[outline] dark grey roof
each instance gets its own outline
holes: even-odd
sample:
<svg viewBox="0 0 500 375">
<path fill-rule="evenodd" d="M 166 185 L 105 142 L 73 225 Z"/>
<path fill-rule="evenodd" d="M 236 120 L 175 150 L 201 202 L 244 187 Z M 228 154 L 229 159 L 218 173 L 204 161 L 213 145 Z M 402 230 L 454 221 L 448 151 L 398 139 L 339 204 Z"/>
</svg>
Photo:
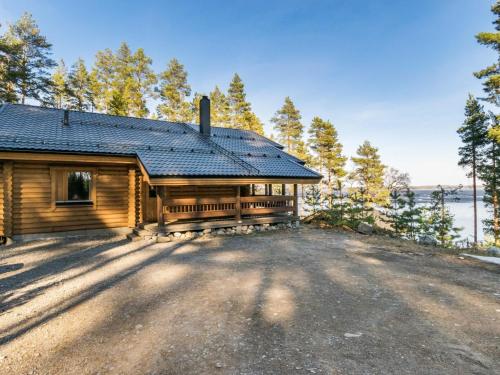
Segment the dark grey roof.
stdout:
<svg viewBox="0 0 500 375">
<path fill-rule="evenodd" d="M 68 126 L 63 124 L 64 110 L 16 104 L 4 104 L 0 109 L 0 150 L 107 154 L 137 156 L 151 176 L 225 176 L 319 178 L 319 174 L 303 166 L 303 162 L 284 152 L 279 144 L 250 131 L 212 127 L 212 136 L 208 138 L 199 134 L 197 125 L 75 111 L 70 111 Z"/>
</svg>

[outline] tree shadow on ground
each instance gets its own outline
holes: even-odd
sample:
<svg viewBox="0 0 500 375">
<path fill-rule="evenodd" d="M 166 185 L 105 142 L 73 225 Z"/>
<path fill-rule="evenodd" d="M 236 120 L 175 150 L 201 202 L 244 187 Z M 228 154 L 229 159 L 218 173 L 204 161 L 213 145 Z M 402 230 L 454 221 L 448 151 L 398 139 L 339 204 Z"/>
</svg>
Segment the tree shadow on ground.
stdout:
<svg viewBox="0 0 500 375">
<path fill-rule="evenodd" d="M 410 291 L 407 283 L 397 284 L 404 274 L 413 273 L 422 280 L 430 276 L 448 285 L 454 278 L 439 272 L 443 265 L 430 264 L 417 269 L 411 257 L 394 257 L 369 247 L 353 253 L 346 253 L 347 240 L 319 233 L 300 232 L 258 234 L 258 235 L 159 245 L 147 245 L 115 256 L 85 263 L 77 256 L 64 258 L 68 264 L 61 269 L 66 272 L 90 262 L 93 268 L 76 274 L 73 281 L 85 279 L 89 272 L 98 272 L 99 268 L 112 267 L 121 258 L 127 258 L 139 251 L 147 251 L 146 257 L 104 279 L 88 285 L 76 296 L 61 300 L 58 308 L 40 312 L 39 316 L 10 327 L 0 339 L 0 344 L 5 345 L 26 335 L 36 328 L 82 305 L 96 303 L 112 296 L 108 318 L 86 326 L 80 334 L 54 351 L 42 362 L 48 369 L 65 361 L 68 372 L 77 364 L 79 357 L 95 357 L 101 354 L 120 359 L 120 363 L 114 362 L 116 372 L 137 373 L 210 373 L 220 371 L 227 373 L 239 373 L 342 372 L 356 373 L 379 372 L 382 368 L 389 373 L 397 373 L 403 366 L 416 372 L 441 373 L 454 373 L 452 362 L 477 373 L 489 373 L 493 365 L 483 358 L 477 359 L 465 350 L 462 361 L 445 347 L 457 340 L 443 322 L 433 321 L 404 293 Z M 10 280 L 12 285 L 26 285 L 50 276 L 47 265 L 40 265 L 41 269 Z M 424 291 L 414 287 L 415 300 L 428 298 Z M 86 255 L 97 259 L 103 251 L 92 249 Z M 133 353 L 122 345 L 129 340 L 134 348 Z M 95 370 L 105 370 L 97 360 Z M 361 336 L 346 339 L 345 333 Z M 437 298 L 446 297 L 444 289 Z M 381 263 L 367 263 L 366 259 Z"/>
</svg>

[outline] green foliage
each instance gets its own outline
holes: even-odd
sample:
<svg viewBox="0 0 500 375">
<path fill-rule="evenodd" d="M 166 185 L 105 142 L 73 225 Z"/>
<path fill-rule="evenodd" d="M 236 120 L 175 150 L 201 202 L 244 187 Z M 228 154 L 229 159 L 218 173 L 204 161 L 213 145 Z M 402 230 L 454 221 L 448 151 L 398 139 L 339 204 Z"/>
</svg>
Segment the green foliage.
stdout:
<svg viewBox="0 0 500 375">
<path fill-rule="evenodd" d="M 41 35 L 37 24 L 29 13 L 24 13 L 17 22 L 9 26 L 7 31 L 1 39 L 0 48 L 2 57 L 1 68 L 2 80 L 0 94 L 4 99 L 14 102 L 19 101 L 24 104 L 27 98 L 37 100 L 43 103 L 45 98 L 49 93 L 51 85 L 50 74 L 50 70 L 57 64 L 50 58 L 52 45 L 46 40 L 45 36 Z"/>
<path fill-rule="evenodd" d="M 286 97 L 282 108 L 277 111 L 271 121 L 274 125 L 274 130 L 276 130 L 278 136 L 278 140 L 284 144 L 287 152 L 300 158 L 305 156 L 306 152 L 306 148 L 302 139 L 303 133 L 303 126 L 301 122 L 301 117 L 300 112 L 289 97 Z"/>
<path fill-rule="evenodd" d="M 456 197 L 458 189 L 447 190 L 440 186 L 438 186 L 438 190 L 433 191 L 431 195 L 431 204 L 423 210 L 422 232 L 435 238 L 442 247 L 451 247 L 454 243 L 455 240 L 459 238 L 459 233 L 461 229 L 454 226 L 454 218 L 445 203 L 445 200 L 448 196 L 452 198 Z"/>
<path fill-rule="evenodd" d="M 386 208 L 385 213 L 385 222 L 387 222 L 394 233 L 397 236 L 412 240 L 417 240 L 418 236 L 421 232 L 423 223 L 423 207 L 417 207 L 415 199 L 415 193 L 408 188 L 407 188 L 402 191 L 398 189 L 392 190 L 390 194 L 390 202 Z"/>
<path fill-rule="evenodd" d="M 326 171 L 326 183 L 327 191 L 330 196 L 333 188 L 340 180 L 346 176 L 345 166 L 347 158 L 342 155 L 343 147 L 339 141 L 337 132 L 331 121 L 326 121 L 318 117 L 314 117 L 309 130 L 310 137 L 308 142 L 315 155 L 311 163 L 320 172 Z M 332 199 L 329 199 L 329 206 L 332 207 L 333 203 Z"/>
<path fill-rule="evenodd" d="M 500 64 L 497 62 L 473 74 L 478 78 L 483 80 L 483 88 L 488 97 L 484 98 L 489 102 L 498 106 L 500 105 Z M 497 61 L 500 57 L 500 1 L 497 1 L 492 7 L 492 12 L 496 17 L 494 23 L 496 32 L 482 32 L 476 35 L 476 38 L 479 43 L 493 49 L 498 54 Z"/>
<path fill-rule="evenodd" d="M 192 107 L 186 99 L 191 95 L 191 88 L 187 80 L 188 75 L 183 66 L 178 60 L 174 58 L 169 63 L 166 70 L 160 74 L 160 96 L 161 104 L 158 105 L 157 110 L 159 116 L 169 121 L 180 122 L 191 122 L 193 117 Z"/>
<path fill-rule="evenodd" d="M 381 206 L 383 206 L 387 204 L 389 196 L 389 191 L 384 184 L 384 172 L 386 167 L 381 163 L 377 148 L 373 147 L 367 140 L 357 149 L 357 157 L 353 157 L 352 160 L 355 164 L 355 168 L 351 175 L 351 179 L 358 185 L 358 194 L 361 194 L 363 202 L 370 207 L 375 204 Z"/>
<path fill-rule="evenodd" d="M 229 104 L 228 97 L 220 90 L 218 86 L 215 86 L 214 90 L 210 93 L 211 107 L 211 123 L 215 126 L 226 127 L 230 127 L 231 125 L 230 105 Z"/>
<path fill-rule="evenodd" d="M 80 58 L 72 67 L 67 78 L 67 92 L 69 108 L 82 111 L 93 108 L 94 104 L 93 93 L 91 89 L 91 83 L 90 76 L 83 60 Z"/>
<path fill-rule="evenodd" d="M 484 191 L 484 195 L 483 199 L 490 212 L 491 217 L 483 221 L 485 233 L 492 235 L 496 246 L 500 245 L 500 209 L 499 205 L 500 189 L 500 146 L 496 138 L 487 137 L 484 152 L 484 160 L 478 168 L 478 173 L 480 178 L 483 182 Z M 497 117 L 490 113 L 492 128 L 498 127 L 498 121 Z"/>
<path fill-rule="evenodd" d="M 65 63 L 61 59 L 52 75 L 52 82 L 51 89 L 46 101 L 46 105 L 56 108 L 65 108 L 68 103 L 68 89 L 67 85 L 68 77 L 68 72 Z"/>
<path fill-rule="evenodd" d="M 136 52 L 132 52 L 126 42 L 122 44 L 115 54 L 110 48 L 97 52 L 94 66 L 89 76 L 89 91 L 97 110 L 111 114 L 129 116 L 144 117 L 148 115 L 149 111 L 146 104 L 148 98 L 153 97 L 153 87 L 157 79 L 151 68 L 152 60 L 144 54 L 143 49 L 139 48 Z"/>
<path fill-rule="evenodd" d="M 263 124 L 252 111 L 251 104 L 246 99 L 245 85 L 238 74 L 235 74 L 229 86 L 227 100 L 229 106 L 230 122 L 230 127 L 235 129 L 250 130 L 263 135 Z"/>
<path fill-rule="evenodd" d="M 305 207 L 306 211 L 316 213 L 321 210 L 323 205 L 323 201 L 321 195 L 320 187 L 316 184 L 312 185 L 308 185 L 305 189 L 305 195 L 304 199 Z"/>
<path fill-rule="evenodd" d="M 463 124 L 457 131 L 462 141 L 462 145 L 459 149 L 459 153 L 460 159 L 458 163 L 461 166 L 468 169 L 467 175 L 471 177 L 475 176 L 477 167 L 481 162 L 483 157 L 482 153 L 482 149 L 486 143 L 488 131 L 488 118 L 482 106 L 473 95 L 469 94 L 465 109 L 465 119 Z"/>
</svg>

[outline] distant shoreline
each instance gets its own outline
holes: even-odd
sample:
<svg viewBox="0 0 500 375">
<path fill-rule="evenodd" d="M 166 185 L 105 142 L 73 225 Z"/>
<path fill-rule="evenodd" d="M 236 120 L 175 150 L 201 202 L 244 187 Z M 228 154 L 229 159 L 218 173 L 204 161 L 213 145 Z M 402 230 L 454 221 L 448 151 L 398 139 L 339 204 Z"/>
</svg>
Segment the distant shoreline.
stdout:
<svg viewBox="0 0 500 375">
<path fill-rule="evenodd" d="M 423 185 L 419 186 L 410 186 L 409 188 L 412 190 L 436 190 L 438 185 Z M 441 186 L 445 189 L 455 189 L 460 187 L 459 185 L 439 185 Z M 474 186 L 470 185 L 464 185 L 460 188 L 463 190 L 472 190 Z M 483 190 L 483 186 L 477 186 L 478 191 L 479 190 Z"/>
</svg>

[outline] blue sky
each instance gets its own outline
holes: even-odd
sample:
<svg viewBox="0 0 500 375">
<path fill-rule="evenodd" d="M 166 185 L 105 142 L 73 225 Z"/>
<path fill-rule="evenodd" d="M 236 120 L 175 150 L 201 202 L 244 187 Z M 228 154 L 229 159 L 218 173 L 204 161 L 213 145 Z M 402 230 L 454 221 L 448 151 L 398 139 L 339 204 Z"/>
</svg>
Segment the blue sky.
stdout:
<svg viewBox="0 0 500 375">
<path fill-rule="evenodd" d="M 477 44 L 474 37 L 478 31 L 492 30 L 490 7 L 494 0 L 407 0 L 253 1 L 90 1 L 0 0 L 0 22 L 4 25 L 15 20 L 25 11 L 31 12 L 54 47 L 54 58 L 63 58 L 69 65 L 81 56 L 90 64 L 96 51 L 109 47 L 115 50 L 123 40 L 133 48 L 143 47 L 153 59 L 155 70 L 162 70 L 171 57 L 176 57 L 186 66 L 193 91 L 208 92 L 217 84 L 225 89 L 234 72 L 238 72 L 245 82 L 249 99 L 257 115 L 264 121 L 267 134 L 271 131 L 270 119 L 283 102 L 285 96 L 290 96 L 302 113 L 304 123 L 307 127 L 315 115 L 331 120 L 337 128 L 346 153 L 349 157 L 366 138 L 379 148 L 383 162 L 411 174 L 413 184 L 468 183 L 464 173 L 456 164 L 459 141 L 455 131 L 463 120 L 463 108 L 468 91 L 480 96 L 481 86 L 471 73 L 495 61 L 494 53 Z"/>
</svg>

